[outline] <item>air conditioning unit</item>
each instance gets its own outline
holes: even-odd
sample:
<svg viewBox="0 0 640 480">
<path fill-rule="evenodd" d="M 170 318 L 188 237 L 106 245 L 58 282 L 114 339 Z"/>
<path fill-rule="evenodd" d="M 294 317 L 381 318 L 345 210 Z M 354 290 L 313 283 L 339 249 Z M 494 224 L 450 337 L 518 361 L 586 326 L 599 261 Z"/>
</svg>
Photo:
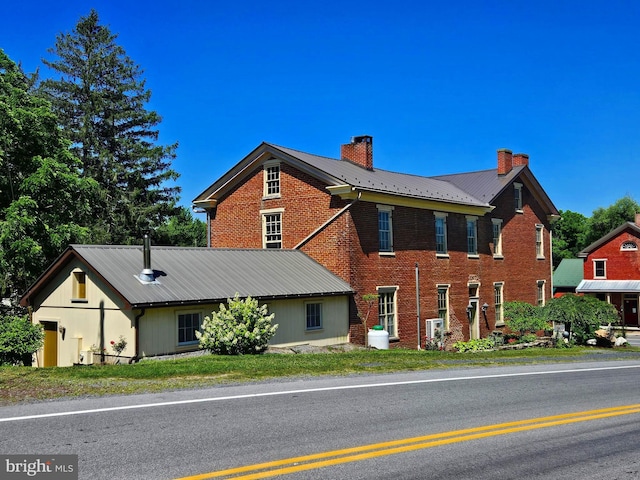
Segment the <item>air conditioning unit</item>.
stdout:
<svg viewBox="0 0 640 480">
<path fill-rule="evenodd" d="M 444 347 L 444 323 L 443 319 L 439 318 L 432 319 L 425 319 L 425 348 L 430 348 L 428 347 L 439 349 Z"/>
<path fill-rule="evenodd" d="M 92 365 L 93 363 L 93 351 L 89 350 L 81 350 L 79 354 L 79 359 L 78 363 L 82 365 Z"/>
</svg>

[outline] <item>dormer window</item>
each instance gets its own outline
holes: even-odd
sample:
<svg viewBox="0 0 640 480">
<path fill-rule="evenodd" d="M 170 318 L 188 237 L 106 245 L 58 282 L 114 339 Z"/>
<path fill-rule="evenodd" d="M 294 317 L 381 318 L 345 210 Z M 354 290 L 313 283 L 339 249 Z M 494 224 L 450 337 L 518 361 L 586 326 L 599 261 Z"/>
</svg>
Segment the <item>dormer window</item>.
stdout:
<svg viewBox="0 0 640 480">
<path fill-rule="evenodd" d="M 623 251 L 635 251 L 638 249 L 636 243 L 632 241 L 626 241 L 622 243 L 620 250 Z"/>
<path fill-rule="evenodd" d="M 269 198 L 280 197 L 280 163 L 268 162 L 264 166 L 264 189 L 263 196 Z"/>
</svg>

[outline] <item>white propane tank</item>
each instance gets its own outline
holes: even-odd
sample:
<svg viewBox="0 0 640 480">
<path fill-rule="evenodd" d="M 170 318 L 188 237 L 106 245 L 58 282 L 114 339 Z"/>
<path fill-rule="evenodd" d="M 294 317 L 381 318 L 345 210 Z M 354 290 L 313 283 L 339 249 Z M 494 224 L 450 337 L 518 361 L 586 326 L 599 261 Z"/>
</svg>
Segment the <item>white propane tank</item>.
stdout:
<svg viewBox="0 0 640 480">
<path fill-rule="evenodd" d="M 389 349 L 389 333 L 383 329 L 382 325 L 377 325 L 368 331 L 368 345 L 377 349 Z"/>
</svg>

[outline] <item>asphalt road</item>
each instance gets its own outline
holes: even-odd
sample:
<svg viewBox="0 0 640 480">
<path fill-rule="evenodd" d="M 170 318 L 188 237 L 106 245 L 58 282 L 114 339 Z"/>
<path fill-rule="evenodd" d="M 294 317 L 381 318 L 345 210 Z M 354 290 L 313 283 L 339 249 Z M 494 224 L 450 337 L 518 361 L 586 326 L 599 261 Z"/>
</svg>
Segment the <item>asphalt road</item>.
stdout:
<svg viewBox="0 0 640 480">
<path fill-rule="evenodd" d="M 517 478 L 572 479 L 640 479 L 640 362 L 632 360 L 439 370 L 401 374 L 296 380 L 221 387 L 187 392 L 49 402 L 0 408 L 0 452 L 4 454 L 78 454 L 80 479 L 173 479 L 230 469 L 246 469 L 220 475 L 214 478 L 361 479 L 513 479 Z"/>
</svg>

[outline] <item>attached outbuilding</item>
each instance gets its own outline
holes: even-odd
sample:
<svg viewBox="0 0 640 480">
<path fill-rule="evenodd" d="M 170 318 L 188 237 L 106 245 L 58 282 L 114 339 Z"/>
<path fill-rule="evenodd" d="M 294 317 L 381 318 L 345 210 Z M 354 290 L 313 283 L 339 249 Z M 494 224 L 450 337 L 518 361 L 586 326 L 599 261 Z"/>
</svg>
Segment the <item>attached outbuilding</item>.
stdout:
<svg viewBox="0 0 640 480">
<path fill-rule="evenodd" d="M 147 242 L 142 246 L 72 245 L 38 278 L 21 299 L 21 304 L 30 308 L 32 321 L 43 325 L 45 332 L 44 348 L 36 353 L 33 364 L 37 366 L 65 366 L 103 361 L 114 353 L 112 345 L 122 338 L 127 342 L 120 359 L 138 359 L 143 357 L 192 351 L 199 348 L 195 333 L 200 327 L 202 319 L 238 293 L 242 297 L 251 296 L 267 306 L 279 328 L 269 344 L 273 346 L 289 346 L 302 344 L 327 345 L 347 342 L 349 330 L 349 305 L 354 292 L 348 284 L 301 251 L 278 249 L 222 249 L 151 246 Z"/>
</svg>

